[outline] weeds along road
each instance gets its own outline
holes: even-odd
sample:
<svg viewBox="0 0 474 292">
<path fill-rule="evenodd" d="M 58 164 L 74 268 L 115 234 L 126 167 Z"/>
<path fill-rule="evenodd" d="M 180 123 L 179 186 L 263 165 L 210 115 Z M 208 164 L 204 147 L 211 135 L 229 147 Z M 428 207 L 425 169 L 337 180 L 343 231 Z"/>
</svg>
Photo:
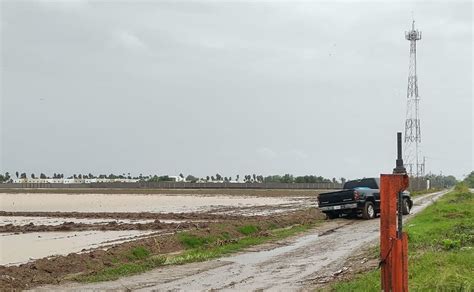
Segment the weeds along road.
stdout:
<svg viewBox="0 0 474 292">
<path fill-rule="evenodd" d="M 341 269 L 345 260 L 356 251 L 370 243 L 376 241 L 379 235 L 379 220 L 341 219 L 327 221 L 322 225 L 307 232 L 300 236 L 275 243 L 257 246 L 240 253 L 216 260 L 204 262 L 161 268 L 138 275 L 124 278 L 115 281 L 87 284 L 73 283 L 61 286 L 50 286 L 42 288 L 49 289 L 61 289 L 86 290 L 90 289 L 137 290 L 187 290 L 208 290 L 212 289 L 225 290 L 296 290 L 306 288 L 315 279 L 330 275 Z M 420 211 L 447 192 L 443 191 L 414 198 L 413 214 Z"/>
</svg>

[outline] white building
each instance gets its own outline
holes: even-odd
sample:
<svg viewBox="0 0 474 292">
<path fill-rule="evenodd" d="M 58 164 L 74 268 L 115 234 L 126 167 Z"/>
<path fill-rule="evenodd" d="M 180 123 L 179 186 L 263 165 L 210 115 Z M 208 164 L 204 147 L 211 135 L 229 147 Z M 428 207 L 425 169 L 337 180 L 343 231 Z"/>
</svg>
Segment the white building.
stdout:
<svg viewBox="0 0 474 292">
<path fill-rule="evenodd" d="M 170 180 L 174 181 L 175 182 L 183 182 L 186 180 L 180 176 L 168 176 Z"/>
<path fill-rule="evenodd" d="M 78 184 L 85 183 L 85 180 L 84 179 L 74 178 L 66 178 L 68 179 L 64 179 L 64 184 Z"/>
</svg>

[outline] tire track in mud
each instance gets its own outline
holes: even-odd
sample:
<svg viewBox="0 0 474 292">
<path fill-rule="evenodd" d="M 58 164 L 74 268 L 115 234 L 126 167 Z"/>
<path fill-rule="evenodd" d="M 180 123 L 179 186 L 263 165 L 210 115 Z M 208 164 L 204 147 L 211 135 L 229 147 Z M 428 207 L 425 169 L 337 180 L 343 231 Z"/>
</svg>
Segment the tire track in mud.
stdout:
<svg viewBox="0 0 474 292">
<path fill-rule="evenodd" d="M 43 288 L 50 289 L 75 289 L 79 290 L 96 289 L 100 290 L 104 289 L 121 290 L 127 289 L 140 291 L 159 290 L 181 291 L 198 290 L 198 291 L 215 289 L 222 290 L 296 290 L 314 287 L 314 280 L 323 277 L 329 277 L 343 268 L 345 260 L 364 247 L 373 244 L 379 236 L 379 220 L 346 219 L 342 218 L 328 221 L 321 226 L 315 228 L 298 237 L 275 243 L 257 246 L 240 253 L 224 258 L 203 263 L 195 263 L 186 265 L 161 268 L 139 275 L 124 278 L 116 281 L 83 285 L 74 283 L 57 287 L 51 286 Z M 448 191 L 444 191 L 415 198 L 413 213 L 417 213 Z"/>
</svg>

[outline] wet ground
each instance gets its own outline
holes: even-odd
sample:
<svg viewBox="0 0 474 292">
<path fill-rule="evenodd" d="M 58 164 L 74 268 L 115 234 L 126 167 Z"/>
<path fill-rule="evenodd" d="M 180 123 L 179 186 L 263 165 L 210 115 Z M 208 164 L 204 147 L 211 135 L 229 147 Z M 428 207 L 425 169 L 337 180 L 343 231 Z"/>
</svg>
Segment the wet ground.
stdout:
<svg viewBox="0 0 474 292">
<path fill-rule="evenodd" d="M 320 227 L 315 228 L 303 235 L 292 239 L 266 245 L 258 246 L 238 254 L 212 261 L 156 269 L 143 274 L 124 278 L 116 281 L 90 284 L 82 284 L 72 283 L 58 287 L 52 286 L 43 287 L 47 289 L 77 289 L 82 290 L 89 289 L 136 290 L 215 290 L 286 290 L 313 289 L 320 284 L 328 281 L 335 275 L 347 270 L 343 265 L 353 253 L 369 245 L 375 243 L 379 235 L 379 219 L 369 220 L 340 218 L 340 219 L 328 221 Z M 411 213 L 417 213 L 447 192 L 444 191 L 419 197 L 414 200 L 414 207 Z"/>
<path fill-rule="evenodd" d="M 155 232 L 149 231 L 127 230 L 128 231 L 91 231 L 69 232 L 40 232 L 13 234 L 9 233 L 0 235 L 1 248 L 0 265 L 15 265 L 38 259 L 55 255 L 65 255 L 73 251 L 84 251 L 137 239 Z"/>
<path fill-rule="evenodd" d="M 1 206 L 0 213 L 0 265 L 16 265 L 35 259 L 56 255 L 64 255 L 74 252 L 81 252 L 100 247 L 105 248 L 109 245 L 129 240 L 133 240 L 135 236 L 146 236 L 153 233 L 180 230 L 198 227 L 205 227 L 208 223 L 227 220 L 237 220 L 243 216 L 247 217 L 277 214 L 314 207 L 315 203 L 315 196 L 300 196 L 278 197 L 269 195 L 264 197 L 229 195 L 195 195 L 127 194 L 75 194 L 53 193 L 0 193 Z"/>
<path fill-rule="evenodd" d="M 150 195 L 138 194 L 78 194 L 34 193 L 20 193 L 16 194 L 0 193 L 1 210 L 15 212 L 21 211 L 48 212 L 149 212 L 159 213 L 164 212 L 170 213 L 195 212 L 203 212 L 221 208 L 232 207 L 272 206 L 281 205 L 285 205 L 298 202 L 298 198 L 272 197 L 236 196 L 215 195 L 209 196 L 201 195 L 197 196 L 193 195 L 166 195 L 154 194 Z"/>
<path fill-rule="evenodd" d="M 107 224 L 111 222 L 114 222 L 118 224 L 129 223 L 129 224 L 136 223 L 150 223 L 154 221 L 153 219 L 122 219 L 100 218 L 96 219 L 86 218 L 78 218 L 56 217 L 22 216 L 0 216 L 0 226 L 11 224 L 16 226 L 27 225 L 33 222 L 36 225 L 40 225 L 55 226 L 63 224 L 65 222 L 79 223 L 88 224 Z M 181 222 L 177 220 L 167 220 L 166 219 L 166 223 Z M 165 220 L 161 221 L 165 222 Z"/>
</svg>

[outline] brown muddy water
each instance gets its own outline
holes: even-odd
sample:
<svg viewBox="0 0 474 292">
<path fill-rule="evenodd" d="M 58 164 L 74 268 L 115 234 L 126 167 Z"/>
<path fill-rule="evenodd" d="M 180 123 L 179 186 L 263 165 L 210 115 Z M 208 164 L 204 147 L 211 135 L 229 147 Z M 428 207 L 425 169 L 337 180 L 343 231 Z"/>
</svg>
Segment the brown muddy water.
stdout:
<svg viewBox="0 0 474 292">
<path fill-rule="evenodd" d="M 285 212 L 307 207 L 312 204 L 307 197 L 272 197 L 204 195 L 118 194 L 70 194 L 38 193 L 20 193 L 14 194 L 0 193 L 0 211 L 13 212 L 84 212 L 88 213 L 113 212 L 139 213 L 143 212 L 160 213 L 172 213 L 211 212 L 217 214 L 222 214 L 242 216 L 251 215 L 260 215 Z M 0 265 L 17 265 L 31 260 L 59 254 L 63 255 L 84 250 L 99 248 L 135 239 L 136 236 L 146 236 L 157 232 L 149 230 L 103 231 L 74 231 L 54 232 L 12 233 L 0 234 Z M 119 223 L 145 223 L 153 220 L 145 220 L 102 218 L 72 218 L 33 216 L 0 216 L 0 225 L 11 224 L 15 226 L 22 226 L 32 223 L 36 225 L 58 225 L 64 222 L 106 224 L 112 221 Z M 178 222 L 181 220 L 159 220 L 163 222 Z"/>
<path fill-rule="evenodd" d="M 1 193 L 0 196 L 1 211 L 50 211 L 73 212 L 171 212 L 175 213 L 186 212 L 197 212 L 208 211 L 218 207 L 244 207 L 286 204 L 292 201 L 288 198 L 260 197 L 210 196 L 172 195 L 164 195 L 154 194 L 150 195 L 132 194 L 128 195 L 124 194 L 52 194 L 30 193 L 13 194 Z"/>
<path fill-rule="evenodd" d="M 99 219 L 83 218 L 49 217 L 41 217 L 19 216 L 0 216 L 0 226 L 10 224 L 18 226 L 19 225 L 26 225 L 32 223 L 39 225 L 54 226 L 63 224 L 64 222 L 68 222 L 90 224 L 107 224 L 111 222 L 114 222 L 118 224 L 123 223 L 150 223 L 155 220 L 150 219 L 146 220 L 126 219 L 113 219 L 107 218 Z M 166 223 L 171 222 L 169 223 L 179 222 L 178 220 L 160 220 L 160 222 Z"/>
<path fill-rule="evenodd" d="M 154 233 L 153 231 L 146 231 L 130 230 L 128 231 L 106 231 L 108 232 L 96 231 L 68 232 L 48 232 L 15 234 L 4 234 L 0 235 L 0 265 L 15 265 L 27 262 L 31 260 L 56 255 L 66 255 L 72 252 L 78 252 L 108 245 L 120 243 L 136 239 L 141 236 L 145 236 Z"/>
</svg>

